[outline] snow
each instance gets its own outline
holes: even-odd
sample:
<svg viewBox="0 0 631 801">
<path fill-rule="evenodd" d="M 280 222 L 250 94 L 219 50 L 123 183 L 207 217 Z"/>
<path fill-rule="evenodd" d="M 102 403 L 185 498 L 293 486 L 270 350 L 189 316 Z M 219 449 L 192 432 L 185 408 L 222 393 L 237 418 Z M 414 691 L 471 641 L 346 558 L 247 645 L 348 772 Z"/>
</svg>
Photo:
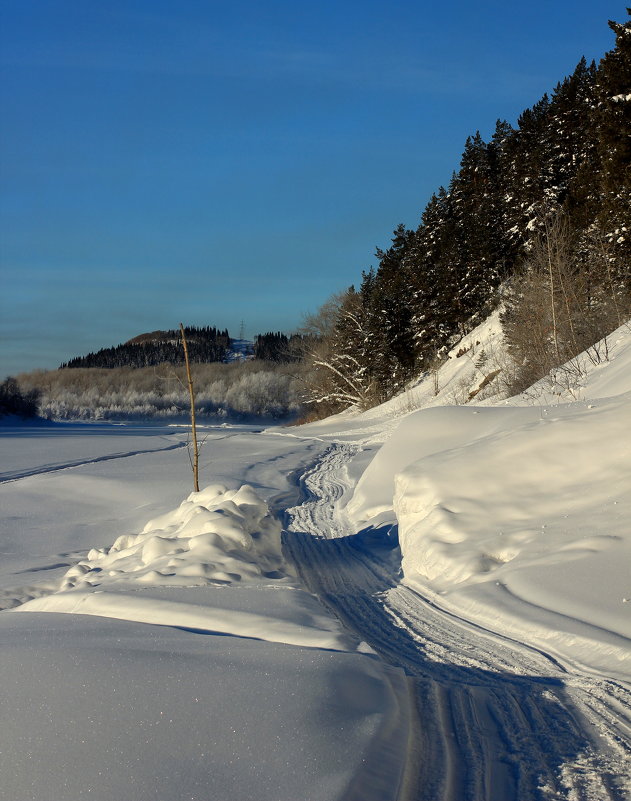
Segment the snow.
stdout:
<svg viewBox="0 0 631 801">
<path fill-rule="evenodd" d="M 362 655 L 257 642 L 237 637 L 208 636 L 169 626 L 152 626 L 84 615 L 22 614 L 8 612 L 0 616 L 3 680 L 0 690 L 4 720 L 13 724 L 3 727 L 0 796 L 4 801 L 32 799 L 131 799 L 135 800 L 233 798 L 246 800 L 303 798 L 306 786 L 315 801 L 341 797 L 352 783 L 360 784 L 363 763 L 386 737 L 389 728 L 400 725 L 399 703 L 392 685 L 384 680 L 384 669 L 374 660 Z M 389 777 L 397 787 L 396 770 Z M 386 759 L 385 770 L 397 762 Z"/>
<path fill-rule="evenodd" d="M 210 593 L 204 593 L 204 604 L 144 595 L 141 590 L 147 587 L 183 587 L 241 585 L 248 583 L 287 584 L 287 568 L 281 553 L 280 524 L 270 514 L 266 503 L 247 484 L 231 491 L 221 485 L 212 485 L 199 492 L 194 492 L 176 509 L 148 522 L 139 535 L 120 535 L 111 547 L 92 549 L 64 575 L 56 592 L 24 603 L 16 609 L 20 612 L 49 612 L 91 615 L 233 635 L 283 643 L 336 650 L 356 650 L 357 643 L 318 607 L 310 609 L 299 590 L 293 589 L 290 598 L 297 597 L 294 611 L 286 603 L 282 616 L 226 608 L 224 604 L 214 604 Z M 256 602 L 259 610 L 263 596 Z"/>
<path fill-rule="evenodd" d="M 427 408 L 407 414 L 367 467 L 346 507 L 359 530 L 369 525 L 398 523 L 404 581 L 434 595 L 444 607 L 499 631 L 539 645 L 563 659 L 626 679 L 631 678 L 631 607 L 626 601 L 631 595 L 628 566 L 631 562 L 631 497 L 628 493 L 631 455 L 628 432 L 631 421 L 631 332 L 624 326 L 609 338 L 609 360 L 593 365 L 586 356 L 579 360 L 583 370 L 566 397 L 581 399 L 554 405 L 534 405 L 536 399 L 550 400 L 550 382 L 542 381 L 522 396 L 492 405 Z M 483 331 L 475 335 L 484 342 Z"/>
<path fill-rule="evenodd" d="M 0 430 L 2 531 L 0 535 L 0 701 L 7 724 L 0 734 L 0 801 L 67 799 L 307 799 L 315 801 L 463 801 L 623 798 L 631 786 L 628 763 L 631 733 L 628 693 L 631 671 L 630 494 L 631 328 L 623 326 L 603 344 L 515 398 L 507 398 L 503 382 L 507 363 L 497 312 L 453 347 L 439 367 L 384 405 L 361 414 L 352 410 L 306 426 L 257 430 L 229 426 L 205 428 L 201 460 L 202 492 L 191 494 L 186 431 L 180 427 L 91 425 L 3 426 Z"/>
<path fill-rule="evenodd" d="M 10 454 L 10 459 L 4 459 L 0 469 L 0 480 L 23 478 L 30 474 L 40 474 L 91 462 L 105 461 L 148 452 L 184 447 L 182 441 L 173 439 L 174 430 L 139 425 L 132 428 L 121 426 L 87 426 L 83 424 L 63 424 L 55 423 L 27 425 L 22 420 L 19 425 L 3 427 L 1 435 L 5 442 L 16 440 Z M 63 453 L 59 453 L 55 444 L 63 433 L 64 440 Z M 30 439 L 37 443 L 36 449 L 23 444 Z"/>
<path fill-rule="evenodd" d="M 215 480 L 198 494 L 186 491 L 191 479 L 182 429 L 60 425 L 19 431 L 6 427 L 0 436 L 5 474 L 0 489 L 3 517 L 0 606 L 1 704 L 6 725 L 0 735 L 0 800 L 7 801 L 94 798 L 174 799 L 179 798 L 297 799 L 305 796 L 326 801 L 343 798 L 396 799 L 407 748 L 409 708 L 404 674 L 382 663 L 358 637 L 348 631 L 301 585 L 281 553 L 280 522 L 267 503 L 280 492 L 291 498 L 295 490 L 287 477 L 314 458 L 320 446 L 228 427 L 206 429 L 201 471 Z"/>
</svg>

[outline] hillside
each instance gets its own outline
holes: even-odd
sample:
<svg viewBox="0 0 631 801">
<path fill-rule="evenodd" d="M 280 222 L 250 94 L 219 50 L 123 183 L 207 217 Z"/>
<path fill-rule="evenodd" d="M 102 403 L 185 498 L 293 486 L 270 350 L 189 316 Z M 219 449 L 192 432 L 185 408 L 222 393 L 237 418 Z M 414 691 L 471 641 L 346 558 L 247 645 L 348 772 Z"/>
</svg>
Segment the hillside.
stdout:
<svg viewBox="0 0 631 801">
<path fill-rule="evenodd" d="M 363 272 L 359 288 L 352 287 L 336 299 L 334 318 L 311 361 L 313 375 L 309 397 L 316 414 L 324 416 L 353 405 L 366 409 L 398 394 L 422 372 L 434 371 L 452 345 L 503 303 L 503 325 L 515 363 L 512 391 L 525 388 L 621 325 L 631 312 L 631 238 L 628 231 L 631 206 L 631 153 L 628 133 L 631 128 L 631 22 L 609 24 L 616 38 L 615 47 L 596 64 L 580 60 L 574 72 L 521 114 L 515 126 L 500 119 L 493 137 L 486 143 L 477 132 L 467 139 L 460 164 L 447 188 L 440 187 L 427 204 L 416 227 L 396 226 L 390 247 L 376 250 L 377 267 Z"/>
<path fill-rule="evenodd" d="M 111 369 L 121 367 L 129 367 L 138 368 L 155 366 L 166 363 L 175 364 L 184 364 L 184 357 L 180 334 L 176 329 L 142 334 L 114 347 L 104 348 L 96 352 L 74 358 L 60 365 L 60 369 L 94 368 Z M 227 330 L 221 331 L 213 327 L 185 327 L 191 363 L 200 363 L 221 362 L 225 360 L 230 342 L 230 338 Z"/>
</svg>

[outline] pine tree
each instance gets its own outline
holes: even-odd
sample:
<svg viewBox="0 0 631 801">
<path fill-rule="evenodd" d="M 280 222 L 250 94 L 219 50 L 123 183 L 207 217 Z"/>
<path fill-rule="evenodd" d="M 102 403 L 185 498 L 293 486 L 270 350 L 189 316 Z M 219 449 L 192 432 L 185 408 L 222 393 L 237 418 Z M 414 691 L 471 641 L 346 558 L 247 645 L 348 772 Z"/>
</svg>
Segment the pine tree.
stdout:
<svg viewBox="0 0 631 801">
<path fill-rule="evenodd" d="M 401 224 L 394 231 L 391 247 L 386 251 L 377 248 L 376 255 L 380 263 L 373 277 L 365 278 L 360 290 L 370 342 L 368 372 L 384 399 L 400 389 L 413 374 L 415 361 L 413 335 L 411 327 L 412 308 L 407 290 L 409 285 L 408 274 L 405 264 L 405 257 L 414 233 Z"/>
</svg>

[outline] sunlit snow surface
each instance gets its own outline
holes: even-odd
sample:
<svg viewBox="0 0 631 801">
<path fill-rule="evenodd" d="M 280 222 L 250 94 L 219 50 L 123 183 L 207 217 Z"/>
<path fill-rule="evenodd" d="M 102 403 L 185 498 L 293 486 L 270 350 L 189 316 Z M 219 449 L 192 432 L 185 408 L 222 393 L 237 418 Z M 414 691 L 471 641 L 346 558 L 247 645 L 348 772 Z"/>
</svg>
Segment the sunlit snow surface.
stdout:
<svg viewBox="0 0 631 801">
<path fill-rule="evenodd" d="M 5 427 L 0 437 L 6 479 L 0 486 L 3 513 L 0 634 L 2 728 L 0 732 L 0 798 L 6 801 L 69 799 L 288 799 L 395 798 L 406 752 L 408 726 L 407 689 L 401 672 L 385 666 L 298 584 L 280 551 L 280 525 L 266 501 L 280 491 L 293 492 L 287 476 L 315 457 L 318 447 L 234 429 L 207 430 L 201 467 L 218 481 L 197 494 L 189 492 L 190 474 L 182 431 L 53 426 L 21 431 Z M 380 779 L 373 782 L 377 753 Z"/>
<path fill-rule="evenodd" d="M 584 359 L 584 373 L 565 397 L 553 398 L 545 381 L 524 395 L 491 405 L 426 408 L 405 415 L 363 474 L 347 507 L 360 529 L 373 520 L 397 522 L 405 581 L 438 594 L 442 605 L 524 641 L 540 644 L 546 651 L 619 677 L 631 678 L 631 346 L 631 331 L 625 326 L 609 337 L 609 361 L 594 365 Z"/>
<path fill-rule="evenodd" d="M 313 539 L 320 548 L 307 548 L 304 555 L 325 559 L 321 584 L 355 629 L 375 633 L 375 646 L 405 663 L 427 691 L 427 729 L 413 737 L 426 781 L 424 800 L 444 781 L 440 796 L 450 801 L 516 798 L 507 760 L 526 761 L 524 798 L 624 798 L 624 789 L 602 789 L 616 773 L 624 783 L 623 759 L 593 752 L 561 689 L 566 677 L 580 697 L 601 699 L 602 742 L 615 743 L 631 671 L 631 331 L 625 326 L 608 338 L 608 361 L 583 360 L 566 388 L 549 380 L 505 401 L 492 377 L 503 361 L 501 334 L 496 314 L 457 345 L 436 375 L 428 375 L 399 397 L 362 415 L 352 411 L 304 427 L 269 430 L 265 434 L 229 428 L 207 429 L 201 473 L 210 486 L 191 495 L 185 435 L 180 428 L 58 426 L 1 430 L 0 692 L 4 726 L 0 730 L 0 799 L 292 799 L 292 801 L 387 801 L 398 797 L 411 722 L 403 673 L 388 668 L 303 589 L 278 547 L 281 512 L 292 507 L 293 553 Z M 350 595 L 338 565 L 325 563 L 352 551 L 363 571 L 356 578 L 359 595 L 372 585 L 380 591 L 364 606 Z M 493 709 L 517 726 L 510 746 L 527 750 L 503 754 Z M 549 725 L 512 714 L 533 701 Z M 471 752 L 451 716 L 460 710 L 472 736 Z M 538 733 L 554 732 L 555 708 L 564 727 L 542 746 Z M 401 572 L 388 573 L 400 542 Z"/>
</svg>

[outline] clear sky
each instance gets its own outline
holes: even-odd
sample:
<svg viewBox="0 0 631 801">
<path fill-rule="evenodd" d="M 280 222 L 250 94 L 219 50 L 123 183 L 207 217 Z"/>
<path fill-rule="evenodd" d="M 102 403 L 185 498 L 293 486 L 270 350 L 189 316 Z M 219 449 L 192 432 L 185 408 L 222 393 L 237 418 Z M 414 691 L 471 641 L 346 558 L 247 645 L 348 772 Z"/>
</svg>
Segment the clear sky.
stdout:
<svg viewBox="0 0 631 801">
<path fill-rule="evenodd" d="M 626 21 L 626 0 L 531 0 L 527 3 L 408 0 L 107 0 L 4 0 L 0 5 L 0 376 L 58 363 L 154 329 L 176 327 L 178 323 L 225 326 L 237 337 L 242 319 L 248 336 L 269 330 L 290 330 L 334 292 L 361 281 L 361 271 L 375 263 L 374 249 L 389 246 L 391 232 L 399 222 L 415 227 L 430 196 L 457 169 L 466 137 L 478 130 L 488 139 L 498 117 L 512 121 L 574 69 L 581 56 L 598 59 L 615 44 L 606 20 Z"/>
</svg>

